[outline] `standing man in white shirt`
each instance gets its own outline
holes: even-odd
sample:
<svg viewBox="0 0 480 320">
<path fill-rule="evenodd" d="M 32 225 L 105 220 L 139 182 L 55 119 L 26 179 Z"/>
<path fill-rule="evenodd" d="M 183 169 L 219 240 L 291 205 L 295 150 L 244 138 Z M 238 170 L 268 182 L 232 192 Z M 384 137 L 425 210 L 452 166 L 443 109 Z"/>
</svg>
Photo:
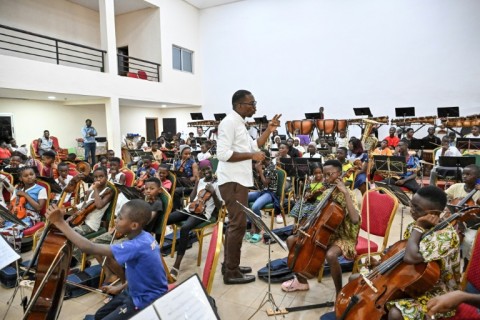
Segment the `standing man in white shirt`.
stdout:
<svg viewBox="0 0 480 320">
<path fill-rule="evenodd" d="M 247 222 L 246 215 L 236 201 L 248 206 L 247 200 L 248 196 L 248 187 L 253 187 L 252 160 L 261 161 L 265 160 L 265 154 L 259 150 L 266 142 L 270 135 L 280 124 L 279 119 L 281 115 L 276 115 L 269 123 L 267 128 L 258 139 L 254 140 L 250 137 L 245 125 L 245 118 L 254 116 L 256 109 L 256 102 L 253 95 L 248 90 L 238 90 L 232 97 L 233 111 L 224 118 L 218 128 L 217 156 L 219 160 L 217 171 L 219 189 L 227 207 L 229 222 L 224 245 L 225 251 L 222 269 L 225 284 L 242 284 L 255 281 L 255 275 L 244 275 L 252 271 L 251 267 L 240 267 L 241 248 Z"/>
</svg>

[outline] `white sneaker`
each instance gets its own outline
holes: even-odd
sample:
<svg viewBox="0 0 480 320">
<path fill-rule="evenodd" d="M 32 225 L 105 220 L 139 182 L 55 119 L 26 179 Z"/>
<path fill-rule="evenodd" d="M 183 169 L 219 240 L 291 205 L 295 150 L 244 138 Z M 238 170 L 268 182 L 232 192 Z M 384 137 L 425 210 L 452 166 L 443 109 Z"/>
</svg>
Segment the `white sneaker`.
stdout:
<svg viewBox="0 0 480 320">
<path fill-rule="evenodd" d="M 280 214 L 276 216 L 275 220 L 277 224 L 283 224 L 284 222 L 283 218 L 281 214 Z"/>
</svg>

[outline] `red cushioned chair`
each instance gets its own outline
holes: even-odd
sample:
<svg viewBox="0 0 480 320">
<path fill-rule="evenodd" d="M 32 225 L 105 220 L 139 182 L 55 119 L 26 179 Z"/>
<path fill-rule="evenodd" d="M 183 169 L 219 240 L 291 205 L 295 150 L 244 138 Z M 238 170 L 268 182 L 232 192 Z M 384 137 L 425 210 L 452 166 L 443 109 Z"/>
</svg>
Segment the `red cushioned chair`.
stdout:
<svg viewBox="0 0 480 320">
<path fill-rule="evenodd" d="M 138 78 L 138 75 L 135 73 L 131 72 L 127 72 L 127 77 L 136 78 Z"/>
<path fill-rule="evenodd" d="M 218 263 L 220 253 L 222 244 L 223 234 L 223 220 L 218 224 L 213 229 L 211 238 L 208 252 L 203 271 L 202 282 L 208 294 L 210 294 L 212 289 L 215 274 Z"/>
<path fill-rule="evenodd" d="M 134 186 L 135 178 L 135 173 L 131 170 L 127 168 L 123 168 L 122 167 L 121 172 L 125 174 L 125 185 L 129 187 L 133 187 Z"/>
<path fill-rule="evenodd" d="M 2 191 L 2 193 L 5 203 L 9 203 L 11 195 L 6 188 L 3 188 Z M 4 175 L 5 176 L 7 180 L 10 185 L 13 185 L 14 181 L 14 180 L 13 176 L 9 173 L 1 171 L 0 174 Z"/>
<path fill-rule="evenodd" d="M 140 70 L 136 73 L 138 74 L 138 78 L 146 80 L 148 80 L 148 77 L 146 72 L 142 70 Z"/>
</svg>

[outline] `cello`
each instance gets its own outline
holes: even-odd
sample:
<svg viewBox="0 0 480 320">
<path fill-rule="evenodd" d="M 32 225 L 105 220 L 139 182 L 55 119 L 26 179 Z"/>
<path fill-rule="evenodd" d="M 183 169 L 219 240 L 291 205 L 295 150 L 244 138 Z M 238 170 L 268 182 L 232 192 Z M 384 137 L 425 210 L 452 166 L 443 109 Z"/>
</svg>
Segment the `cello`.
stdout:
<svg viewBox="0 0 480 320">
<path fill-rule="evenodd" d="M 372 271 L 353 280 L 344 286 L 338 296 L 335 305 L 335 310 L 337 319 L 345 320 L 362 319 L 367 319 L 374 320 L 381 319 L 386 316 L 387 312 L 384 306 L 389 301 L 409 297 L 415 297 L 424 293 L 430 289 L 436 284 L 440 277 L 440 266 L 436 261 L 426 262 L 415 264 L 408 264 L 403 261 L 405 255 L 407 240 L 402 240 L 393 245 L 389 250 L 382 258 L 379 264 Z M 463 220 L 472 215 L 472 209 L 465 208 L 444 220 L 429 230 L 422 234 L 422 239 L 431 234 L 446 227 L 456 219 Z"/>
<path fill-rule="evenodd" d="M 60 313 L 65 291 L 65 283 L 68 275 L 73 249 L 72 243 L 62 234 L 47 221 L 43 232 L 33 256 L 27 269 L 24 274 L 28 274 L 34 263 L 37 261 L 37 266 L 35 276 L 35 282 L 30 300 L 25 308 L 23 319 L 26 320 L 53 319 L 57 319 Z M 76 179 L 72 179 L 62 192 L 59 202 L 59 207 L 63 206 L 64 200 L 67 194 L 75 191 L 83 176 L 81 175 Z M 88 171 L 85 167 L 83 171 Z"/>
</svg>

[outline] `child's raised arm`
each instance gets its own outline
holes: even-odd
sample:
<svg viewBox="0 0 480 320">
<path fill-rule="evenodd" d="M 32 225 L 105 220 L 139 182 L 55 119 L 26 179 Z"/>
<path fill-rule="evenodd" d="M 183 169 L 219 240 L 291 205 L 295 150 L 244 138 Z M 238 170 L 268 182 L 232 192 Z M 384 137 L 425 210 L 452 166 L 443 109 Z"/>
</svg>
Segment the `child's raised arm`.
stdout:
<svg viewBox="0 0 480 320">
<path fill-rule="evenodd" d="M 64 219 L 65 209 L 58 208 L 56 204 L 52 204 L 47 210 L 46 214 L 46 218 L 58 228 L 65 236 L 68 239 L 74 244 L 82 251 L 88 254 L 99 255 L 109 257 L 114 259 L 113 254 L 109 245 L 95 244 L 73 230 Z"/>
</svg>

